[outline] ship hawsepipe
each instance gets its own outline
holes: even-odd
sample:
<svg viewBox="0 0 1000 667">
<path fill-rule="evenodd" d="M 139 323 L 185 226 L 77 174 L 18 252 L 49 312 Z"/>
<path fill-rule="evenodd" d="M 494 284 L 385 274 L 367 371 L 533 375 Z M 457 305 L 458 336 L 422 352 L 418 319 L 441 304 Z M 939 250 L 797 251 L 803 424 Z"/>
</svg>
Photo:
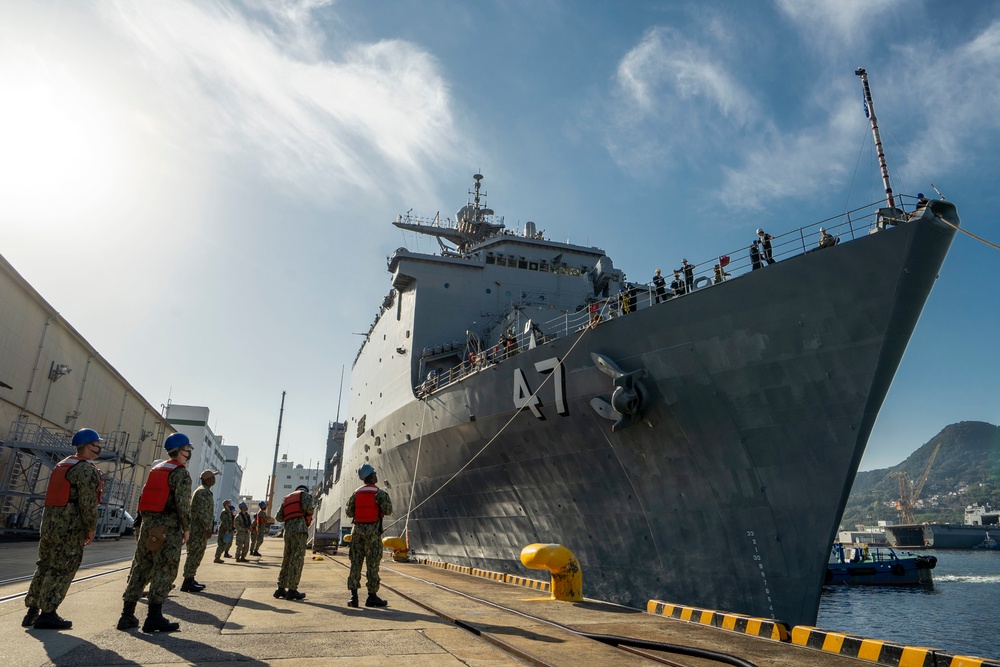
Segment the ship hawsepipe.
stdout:
<svg viewBox="0 0 1000 667">
<path fill-rule="evenodd" d="M 423 322 L 417 314 L 437 307 L 445 314 L 448 283 L 394 276 L 395 286 L 407 293 L 375 324 L 353 372 L 343 474 L 324 497 L 320 521 L 339 534 L 343 502 L 359 483 L 352 472 L 364 462 L 372 463 L 392 495 L 398 516 L 415 507 L 405 524 L 412 553 L 467 566 L 524 574 L 517 557 L 522 547 L 535 542 L 559 542 L 575 552 L 583 568 L 585 596 L 642 608 L 649 598 L 809 625 L 814 625 L 829 552 L 872 427 L 954 235 L 959 216 L 951 202 L 934 201 L 910 221 L 828 249 L 783 259 L 776 264 L 536 346 L 417 399 L 414 390 Z M 626 372 L 643 371 L 642 418 L 621 430 L 591 405 L 609 400 L 615 388 L 592 352 Z M 546 375 L 554 376 L 538 393 L 537 410 L 516 410 L 511 397 L 538 387 Z M 386 519 L 386 535 L 400 535 L 405 521 Z M 443 275 L 470 281 L 459 261 Z"/>
</svg>

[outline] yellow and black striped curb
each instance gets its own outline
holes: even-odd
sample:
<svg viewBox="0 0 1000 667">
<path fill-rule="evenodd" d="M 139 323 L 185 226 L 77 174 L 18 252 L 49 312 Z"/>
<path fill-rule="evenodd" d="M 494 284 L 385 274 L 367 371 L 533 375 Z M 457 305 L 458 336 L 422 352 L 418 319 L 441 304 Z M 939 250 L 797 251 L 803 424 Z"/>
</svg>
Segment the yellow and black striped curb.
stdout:
<svg viewBox="0 0 1000 667">
<path fill-rule="evenodd" d="M 422 564 L 498 581 L 542 591 L 549 592 L 551 586 L 550 582 L 541 581 L 520 576 L 485 570 L 435 561 L 424 558 L 417 558 L 417 562 Z"/>
<path fill-rule="evenodd" d="M 777 641 L 789 642 L 789 626 L 783 622 L 770 619 L 758 618 L 712 610 L 708 610 L 669 603 L 650 599 L 647 603 L 647 612 L 653 614 L 684 621 L 692 622 Z"/>
<path fill-rule="evenodd" d="M 685 606 L 657 600 L 648 600 L 647 613 L 709 626 L 776 641 L 784 642 L 895 667 L 1000 667 L 1000 660 L 958 655 L 924 647 L 913 647 L 805 626 L 792 627 L 781 621 Z M 542 591 L 551 592 L 551 583 L 520 576 L 450 564 L 425 558 L 416 558 L 418 563 Z"/>
<path fill-rule="evenodd" d="M 1000 661 L 969 656 L 961 656 L 943 652 L 932 648 L 903 646 L 880 640 L 869 639 L 844 633 L 828 631 L 806 626 L 796 626 L 792 631 L 792 644 L 896 667 L 1000 667 Z"/>
</svg>

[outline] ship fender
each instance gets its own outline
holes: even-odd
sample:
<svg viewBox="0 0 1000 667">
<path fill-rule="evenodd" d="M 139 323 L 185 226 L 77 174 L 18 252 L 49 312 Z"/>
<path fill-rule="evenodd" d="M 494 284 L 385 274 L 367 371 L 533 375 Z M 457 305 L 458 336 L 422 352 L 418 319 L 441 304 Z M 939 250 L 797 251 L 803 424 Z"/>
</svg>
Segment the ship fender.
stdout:
<svg viewBox="0 0 1000 667">
<path fill-rule="evenodd" d="M 582 571 L 578 561 L 572 551 L 560 544 L 545 544 L 535 543 L 522 548 L 520 559 L 523 565 L 530 569 L 547 569 L 551 575 L 550 598 L 563 601 L 579 602 L 583 601 L 582 588 Z"/>
<path fill-rule="evenodd" d="M 905 568 L 901 563 L 897 563 L 892 566 L 891 571 L 893 575 L 897 576 L 901 576 L 905 575 Z"/>
</svg>

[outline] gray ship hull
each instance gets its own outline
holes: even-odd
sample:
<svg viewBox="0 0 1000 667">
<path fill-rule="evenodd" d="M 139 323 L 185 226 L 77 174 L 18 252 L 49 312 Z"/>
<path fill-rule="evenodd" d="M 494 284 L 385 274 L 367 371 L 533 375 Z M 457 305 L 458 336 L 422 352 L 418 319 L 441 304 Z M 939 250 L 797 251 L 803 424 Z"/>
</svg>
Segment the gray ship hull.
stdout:
<svg viewBox="0 0 1000 667">
<path fill-rule="evenodd" d="M 399 520 L 386 519 L 386 536 L 407 532 L 412 552 L 442 561 L 527 575 L 518 558 L 522 546 L 537 542 L 561 542 L 576 554 L 583 568 L 585 595 L 637 607 L 650 598 L 813 625 L 829 551 L 872 427 L 955 232 L 929 215 L 919 220 L 825 250 L 794 257 L 688 296 L 657 305 L 531 349 L 361 426 L 344 451 L 345 470 L 370 460 L 394 500 Z M 619 432 L 590 405 L 593 398 L 610 400 L 613 381 L 595 365 L 590 353 L 605 355 L 625 371 L 645 370 L 642 420 Z M 344 480 L 328 493 L 325 513 L 340 524 L 339 509 L 356 484 Z M 537 412 L 514 409 L 521 377 L 538 396 Z M 957 224 L 954 206 L 935 201 L 937 212 Z M 564 372 L 543 373 L 553 359 L 561 360 Z"/>
</svg>

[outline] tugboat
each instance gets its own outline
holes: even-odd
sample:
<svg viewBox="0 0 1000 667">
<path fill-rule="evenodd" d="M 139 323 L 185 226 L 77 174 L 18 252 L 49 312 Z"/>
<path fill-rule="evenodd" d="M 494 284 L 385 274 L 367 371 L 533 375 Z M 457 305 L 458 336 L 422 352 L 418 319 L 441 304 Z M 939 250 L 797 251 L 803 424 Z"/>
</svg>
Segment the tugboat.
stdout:
<svg viewBox="0 0 1000 667">
<path fill-rule="evenodd" d="M 904 551 L 901 559 L 892 548 L 870 548 L 866 546 L 844 548 L 842 543 L 834 543 L 825 578 L 825 585 L 920 585 L 933 583 L 931 571 L 936 565 L 938 559 L 934 556 L 918 556 Z"/>
</svg>

